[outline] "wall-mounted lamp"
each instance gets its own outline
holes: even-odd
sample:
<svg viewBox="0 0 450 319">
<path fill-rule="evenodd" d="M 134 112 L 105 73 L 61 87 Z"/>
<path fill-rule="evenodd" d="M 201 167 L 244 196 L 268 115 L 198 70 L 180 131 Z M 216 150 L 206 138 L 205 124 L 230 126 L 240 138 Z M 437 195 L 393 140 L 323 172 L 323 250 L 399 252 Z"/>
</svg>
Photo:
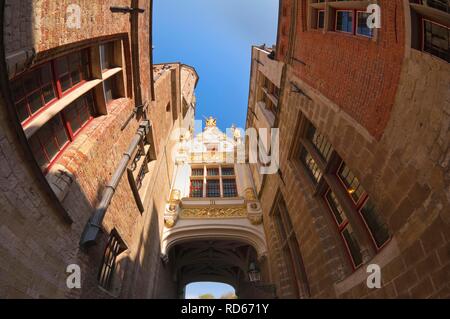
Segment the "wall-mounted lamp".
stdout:
<svg viewBox="0 0 450 319">
<path fill-rule="evenodd" d="M 250 282 L 255 283 L 257 283 L 261 281 L 261 273 L 255 262 L 253 262 L 249 264 L 248 274 Z"/>
</svg>

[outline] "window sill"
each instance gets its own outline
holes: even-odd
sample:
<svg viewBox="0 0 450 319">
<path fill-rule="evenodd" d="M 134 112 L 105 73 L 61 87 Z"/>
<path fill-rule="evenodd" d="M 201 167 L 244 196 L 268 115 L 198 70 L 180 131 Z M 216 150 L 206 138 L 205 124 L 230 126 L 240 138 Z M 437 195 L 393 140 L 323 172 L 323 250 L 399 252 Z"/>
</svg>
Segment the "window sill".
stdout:
<svg viewBox="0 0 450 319">
<path fill-rule="evenodd" d="M 359 267 L 355 272 L 343 280 L 334 284 L 334 286 L 337 296 L 339 296 L 345 293 L 360 284 L 366 282 L 368 275 L 366 269 L 368 265 L 373 264 L 379 265 L 381 269 L 392 261 L 400 254 L 400 250 L 398 246 L 397 242 L 394 237 L 383 249 L 368 262 Z"/>
<path fill-rule="evenodd" d="M 39 129 L 60 112 L 69 105 L 80 97 L 88 92 L 96 86 L 101 83 L 101 80 L 97 79 L 96 80 L 92 80 L 85 83 L 57 101 L 50 107 L 45 110 L 40 114 L 32 120 L 24 127 L 24 131 L 27 139 L 31 138 Z"/>
<path fill-rule="evenodd" d="M 106 80 L 112 77 L 123 70 L 122 69 L 121 67 L 117 67 L 115 68 L 109 69 L 103 72 L 102 75 L 103 80 Z"/>
<path fill-rule="evenodd" d="M 365 11 L 366 9 L 373 1 L 370 1 L 366 0 L 364 1 L 340 1 L 328 2 L 327 4 L 331 7 L 335 9 L 360 9 Z"/>
<path fill-rule="evenodd" d="M 430 19 L 434 21 L 443 25 L 449 26 L 449 24 L 450 14 L 447 13 L 437 9 L 423 5 L 417 4 L 410 4 L 411 8 L 412 9 L 416 12 L 422 16 Z"/>
</svg>

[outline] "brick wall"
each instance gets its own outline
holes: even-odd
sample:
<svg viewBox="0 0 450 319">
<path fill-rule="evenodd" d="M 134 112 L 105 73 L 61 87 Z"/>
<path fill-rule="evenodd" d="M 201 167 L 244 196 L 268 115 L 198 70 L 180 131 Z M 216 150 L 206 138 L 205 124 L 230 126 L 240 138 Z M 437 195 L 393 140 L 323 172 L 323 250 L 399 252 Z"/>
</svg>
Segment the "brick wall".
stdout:
<svg viewBox="0 0 450 319">
<path fill-rule="evenodd" d="M 134 108 L 134 99 L 125 98 L 114 101 L 108 115 L 97 117 L 78 135 L 76 139 L 57 161 L 47 178 L 74 223 L 65 222 L 53 201 L 54 197 L 48 195 L 37 172 L 31 168 L 30 161 L 16 133 L 6 106 L 5 93 L 9 89 L 2 78 L 2 94 L 0 98 L 0 186 L 1 219 L 0 236 L 0 296 L 8 298 L 75 298 L 79 297 L 108 298 L 114 297 L 98 288 L 97 276 L 109 232 L 115 227 L 128 247 L 128 253 L 120 297 L 144 298 L 158 296 L 159 287 L 164 287 L 164 296 L 175 297 L 178 292 L 160 258 L 159 242 L 163 224 L 162 220 L 173 167 L 169 152 L 169 135 L 173 126 L 172 116 L 168 116 L 164 105 L 160 103 L 149 103 L 148 115 L 154 125 L 153 134 L 159 158 L 150 165 L 150 182 L 144 200 L 145 212 L 141 215 L 137 208 L 126 178 L 121 181 L 103 222 L 104 233 L 98 239 L 98 245 L 86 251 L 81 251 L 78 245 L 83 228 L 99 202 L 105 184 L 109 181 L 138 126 L 138 121 L 132 120 L 123 132 L 120 128 Z M 7 56 L 33 48 L 37 54 L 36 62 L 49 59 L 64 51 L 116 35 L 124 35 L 130 44 L 130 23 L 128 15 L 110 13 L 110 1 L 89 1 L 6 1 L 3 50 Z M 151 74 L 152 70 L 149 37 L 149 15 L 151 2 L 142 0 L 138 4 L 147 11 L 139 16 L 139 64 L 142 101 L 150 101 Z M 80 30 L 65 29 L 66 4 L 78 3 L 82 9 L 82 26 Z M 66 286 L 66 267 L 74 262 L 82 267 L 82 290 L 68 290 Z M 163 82 L 157 91 L 161 97 L 166 91 L 180 94 L 180 81 Z M 126 50 L 127 72 L 131 72 L 131 54 Z M 114 5 L 129 6 L 129 1 L 116 1 Z M 65 188 L 60 190 L 55 185 Z"/>
<path fill-rule="evenodd" d="M 448 194 L 449 176 L 448 129 L 450 119 L 448 109 L 448 80 L 449 65 L 426 54 L 411 49 L 409 57 L 405 60 L 393 110 L 384 134 L 378 143 L 370 133 L 320 93 L 295 76 L 295 71 L 289 68 L 286 81 L 294 81 L 311 97 L 313 101 L 294 93 L 286 93 L 280 116 L 281 169 L 284 182 L 276 175 L 268 176 L 261 197 L 265 218 L 265 225 L 269 246 L 269 257 L 272 279 L 278 286 L 280 297 L 289 297 L 287 292 L 289 284 L 283 275 L 282 259 L 274 235 L 270 213 L 275 195 L 279 189 L 285 199 L 299 242 L 311 290 L 311 297 L 374 298 L 393 298 L 397 297 L 418 298 L 437 297 L 448 298 L 450 281 L 448 276 L 450 251 L 449 202 Z M 352 270 L 334 222 L 329 212 L 315 195 L 311 180 L 304 170 L 298 170 L 288 156 L 296 137 L 296 126 L 301 111 L 320 131 L 326 135 L 335 149 L 360 179 L 363 186 L 375 201 L 379 213 L 386 222 L 393 235 L 393 240 L 367 263 L 376 263 L 382 267 L 383 289 L 369 290 L 366 285 L 367 274 L 365 266 L 356 271 Z M 417 90 L 418 86 L 427 89 Z"/>
<path fill-rule="evenodd" d="M 295 56 L 306 62 L 306 67 L 290 60 L 283 83 L 283 95 L 277 122 L 280 129 L 280 164 L 282 175 L 267 175 L 260 195 L 264 213 L 264 223 L 269 249 L 267 264 L 270 273 L 264 279 L 276 284 L 281 298 L 291 298 L 289 277 L 285 270 L 284 263 L 271 215 L 275 195 L 280 192 L 285 201 L 294 226 L 306 272 L 312 298 L 449 298 L 450 290 L 449 263 L 450 259 L 449 192 L 449 137 L 448 128 L 450 124 L 449 64 L 424 53 L 404 47 L 405 35 L 402 3 L 398 1 L 380 1 L 385 19 L 393 19 L 396 10 L 398 43 L 393 43 L 395 35 L 394 29 L 382 30 L 378 42 L 361 44 L 361 40 L 341 35 L 298 31 L 299 46 Z M 292 148 L 298 143 L 297 126 L 301 114 L 307 117 L 328 140 L 358 178 L 375 203 L 377 212 L 387 225 L 392 235 L 390 243 L 358 270 L 353 270 L 331 213 L 323 204 L 320 196 L 315 196 L 315 189 L 305 169 L 301 169 L 290 156 Z M 381 265 L 382 274 L 382 289 L 368 290 L 366 266 L 373 263 Z M 311 99 L 291 91 L 290 82 L 294 83 Z M 370 88 L 361 79 L 366 76 L 377 80 Z M 360 58 L 350 56 L 352 46 L 355 52 L 364 52 Z M 381 67 L 382 71 L 366 66 L 360 69 L 366 63 Z M 348 111 L 350 105 L 359 107 L 354 111 Z M 281 1 L 289 7 L 293 1 Z M 278 49 L 278 58 L 286 60 Z M 279 32 L 278 44 L 284 40 Z M 373 56 L 372 60 L 364 60 L 368 56 Z M 351 79 L 349 69 L 354 71 Z"/>
<path fill-rule="evenodd" d="M 306 26 L 306 0 L 295 1 L 285 0 L 280 2 L 289 15 L 281 17 L 279 25 L 279 46 L 292 48 L 292 56 L 286 57 L 292 61 L 292 66 L 296 75 L 338 105 L 343 110 L 369 131 L 376 139 L 380 139 L 387 124 L 394 102 L 398 84 L 404 52 L 404 42 L 405 38 L 403 4 L 403 0 L 382 0 L 378 1 L 382 11 L 382 26 L 379 30 L 375 40 L 357 36 L 353 36 L 342 33 L 329 31 L 325 32 L 311 29 Z M 290 32 L 283 34 L 284 29 L 288 30 L 292 19 L 291 15 L 293 3 L 297 2 L 296 12 L 296 24 L 293 28 L 295 41 L 289 39 Z M 278 58 L 282 59 L 288 52 L 282 54 L 281 49 L 278 53 Z"/>
</svg>

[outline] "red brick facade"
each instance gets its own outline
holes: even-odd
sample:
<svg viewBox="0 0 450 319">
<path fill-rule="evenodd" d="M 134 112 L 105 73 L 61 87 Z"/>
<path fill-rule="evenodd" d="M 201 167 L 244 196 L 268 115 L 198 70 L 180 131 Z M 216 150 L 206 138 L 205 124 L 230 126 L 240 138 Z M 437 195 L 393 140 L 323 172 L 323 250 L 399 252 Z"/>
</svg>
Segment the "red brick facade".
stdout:
<svg viewBox="0 0 450 319">
<path fill-rule="evenodd" d="M 181 81 L 155 82 L 156 103 L 153 94 L 153 67 L 151 59 L 151 1 L 132 1 L 132 6 L 144 9 L 145 13 L 136 13 L 138 33 L 132 34 L 130 14 L 114 13 L 110 11 L 111 1 L 78 1 L 81 11 L 81 29 L 69 29 L 66 24 L 68 15 L 65 8 L 74 1 L 24 1 L 0 1 L 1 8 L 7 18 L 2 26 L 3 35 L 0 110 L 1 215 L 0 240 L 0 296 L 7 298 L 110 298 L 114 297 L 127 298 L 177 297 L 178 287 L 171 279 L 160 258 L 160 233 L 163 226 L 162 218 L 169 190 L 172 160 L 167 152 L 170 133 L 177 123 L 173 118 L 181 119 L 181 103 L 175 99 L 173 113 L 167 114 L 166 105 L 171 99 L 181 96 Z M 41 172 L 27 146 L 27 139 L 17 120 L 12 99 L 15 92 L 9 89 L 8 73 L 13 82 L 17 74 L 42 63 L 82 48 L 89 48 L 91 54 L 100 43 L 119 39 L 124 47 L 122 52 L 124 81 L 123 96 L 107 104 L 107 109 L 96 113 L 94 117 L 59 156 L 46 176 Z M 80 249 L 79 244 L 83 229 L 99 203 L 106 185 L 110 180 L 136 132 L 143 115 L 136 116 L 125 126 L 137 103 L 135 97 L 136 91 L 140 94 L 145 113 L 153 124 L 151 145 L 155 150 L 156 160 L 151 161 L 141 196 L 145 211 L 141 214 L 135 201 L 126 174 L 120 181 L 102 224 L 102 232 L 95 247 Z M 114 229 L 128 248 L 115 270 L 114 287 L 109 292 L 99 287 L 98 276 L 109 235 Z M 81 267 L 82 288 L 70 290 L 66 285 L 66 267 L 74 263 Z M 114 6 L 129 6 L 131 1 L 115 1 Z M 191 90 L 195 88 L 197 74 L 192 70 L 194 81 Z M 174 66 L 175 74 L 181 74 L 181 66 Z M 99 77 L 92 68 L 93 82 Z M 139 64 L 138 73 L 133 68 L 133 63 Z M 133 48 L 138 48 L 137 54 L 133 56 Z M 98 83 L 94 90 L 102 90 Z"/>
</svg>

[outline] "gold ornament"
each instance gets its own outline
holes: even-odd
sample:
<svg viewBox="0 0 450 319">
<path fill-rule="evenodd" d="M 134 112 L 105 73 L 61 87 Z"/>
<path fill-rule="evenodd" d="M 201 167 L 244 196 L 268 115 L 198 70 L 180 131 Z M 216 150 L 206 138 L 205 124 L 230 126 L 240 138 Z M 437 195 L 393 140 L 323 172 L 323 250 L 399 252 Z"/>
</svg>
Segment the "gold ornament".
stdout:
<svg viewBox="0 0 450 319">
<path fill-rule="evenodd" d="M 254 191 L 253 188 L 247 188 L 245 191 L 245 199 L 249 201 L 256 201 L 257 199 Z"/>
<path fill-rule="evenodd" d="M 203 218 L 242 218 L 247 217 L 247 212 L 246 208 L 241 207 L 227 208 L 215 208 L 210 207 L 206 208 L 197 208 L 183 209 L 180 215 L 180 218 L 190 219 Z"/>
<path fill-rule="evenodd" d="M 211 115 L 209 119 L 206 119 L 206 126 L 210 128 L 211 127 L 216 127 L 217 125 L 217 121 L 218 120 L 214 119 Z"/>
<path fill-rule="evenodd" d="M 165 226 L 168 228 L 173 228 L 175 224 L 175 220 L 172 218 L 166 218 L 165 221 Z"/>
<path fill-rule="evenodd" d="M 250 216 L 248 217 L 252 225 L 253 225 L 257 226 L 262 224 L 263 222 L 263 216 L 261 215 L 253 215 L 255 216 Z"/>
</svg>

